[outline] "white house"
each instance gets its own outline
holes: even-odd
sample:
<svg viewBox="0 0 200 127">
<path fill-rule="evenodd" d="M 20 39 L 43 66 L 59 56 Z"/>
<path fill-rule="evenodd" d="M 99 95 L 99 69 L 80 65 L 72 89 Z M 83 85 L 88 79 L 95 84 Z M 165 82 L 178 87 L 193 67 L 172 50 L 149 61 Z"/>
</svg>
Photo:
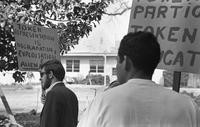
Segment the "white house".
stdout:
<svg viewBox="0 0 200 127">
<path fill-rule="evenodd" d="M 117 64 L 116 58 L 117 54 L 115 53 L 100 53 L 82 52 L 74 52 L 70 53 L 70 52 L 63 56 L 61 56 L 61 61 L 66 70 L 66 76 L 68 77 L 85 78 L 89 73 L 92 74 L 100 74 L 103 76 L 109 76 L 110 80 L 111 81 L 112 81 L 116 79 L 116 62 Z"/>
</svg>

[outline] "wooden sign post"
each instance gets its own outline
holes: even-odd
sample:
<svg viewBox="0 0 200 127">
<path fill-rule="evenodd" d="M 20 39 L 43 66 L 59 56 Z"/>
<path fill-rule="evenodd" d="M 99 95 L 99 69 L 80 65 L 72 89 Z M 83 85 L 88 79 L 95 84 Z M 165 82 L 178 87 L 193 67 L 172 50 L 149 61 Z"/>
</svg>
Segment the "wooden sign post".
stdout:
<svg viewBox="0 0 200 127">
<path fill-rule="evenodd" d="M 5 108 L 7 113 L 11 115 L 13 115 L 13 114 L 10 108 L 5 96 L 0 86 L 0 96 Z"/>
<path fill-rule="evenodd" d="M 174 91 L 179 92 L 180 90 L 180 86 L 181 76 L 181 72 L 179 72 L 175 71 L 173 75 L 173 89 Z"/>
<path fill-rule="evenodd" d="M 10 120 L 10 123 L 17 126 L 18 127 L 23 127 L 17 123 L 12 112 L 10 107 L 3 92 L 0 86 L 0 96 L 5 108 L 7 113 Z"/>
</svg>

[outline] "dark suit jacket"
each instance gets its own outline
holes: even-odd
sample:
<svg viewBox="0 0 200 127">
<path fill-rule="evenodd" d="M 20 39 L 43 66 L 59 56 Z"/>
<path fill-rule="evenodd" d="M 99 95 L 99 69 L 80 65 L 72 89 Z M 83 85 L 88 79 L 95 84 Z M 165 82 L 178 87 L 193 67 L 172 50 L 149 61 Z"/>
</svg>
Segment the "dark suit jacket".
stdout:
<svg viewBox="0 0 200 127">
<path fill-rule="evenodd" d="M 40 116 L 40 127 L 75 127 L 77 126 L 78 118 L 78 100 L 76 96 L 71 90 L 66 87 L 65 87 L 64 83 L 61 83 L 57 84 L 48 92 L 46 96 L 46 100 Z"/>
</svg>

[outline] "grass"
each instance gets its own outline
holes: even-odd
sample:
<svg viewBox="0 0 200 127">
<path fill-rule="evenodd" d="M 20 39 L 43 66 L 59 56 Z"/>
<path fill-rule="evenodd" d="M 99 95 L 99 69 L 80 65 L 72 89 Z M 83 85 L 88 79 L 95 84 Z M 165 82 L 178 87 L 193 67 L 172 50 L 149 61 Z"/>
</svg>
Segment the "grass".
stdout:
<svg viewBox="0 0 200 127">
<path fill-rule="evenodd" d="M 15 85 L 17 86 L 1 86 L 2 89 L 12 111 L 15 115 L 15 118 L 17 122 L 25 127 L 39 127 L 39 118 L 41 110 L 43 105 L 40 101 L 41 90 L 39 85 L 33 85 L 32 87 L 28 86 L 28 88 L 25 86 Z M 79 116 L 83 115 L 82 114 L 82 113 L 92 100 L 95 96 L 95 95 L 100 93 L 106 88 L 102 86 L 93 86 L 73 85 L 67 85 L 67 87 L 73 91 L 77 96 L 79 101 Z M 190 93 L 193 93 L 200 94 L 200 89 L 184 89 L 181 91 L 185 91 L 184 94 L 187 94 L 193 96 L 195 95 Z M 0 114 L 4 114 L 6 113 L 2 102 L 0 100 Z M 200 107 L 200 97 L 198 103 Z"/>
<path fill-rule="evenodd" d="M 8 102 L 10 107 L 14 114 L 18 113 L 29 112 L 34 109 L 38 113 L 40 113 L 42 109 L 43 105 L 40 101 L 41 90 L 39 85 L 35 85 L 32 89 L 26 89 L 25 87 L 17 86 L 11 86 L 13 87 L 7 86 L 1 86 L 1 87 L 6 98 Z M 79 101 L 79 112 L 82 112 L 88 105 L 93 98 L 94 98 L 95 94 L 97 94 L 103 91 L 104 87 L 102 86 L 92 86 L 74 85 L 68 85 L 66 86 L 70 89 L 76 94 Z M 5 111 L 5 109 L 3 104 L 0 100 L 0 113 L 4 113 Z"/>
<path fill-rule="evenodd" d="M 32 87 L 28 86 L 17 85 L 11 86 L 7 85 L 5 86 L 1 86 L 1 87 L 6 98 L 13 113 L 17 122 L 25 127 L 39 127 L 39 118 L 43 105 L 40 101 L 40 97 L 41 93 L 40 85 L 32 85 Z M 83 115 L 82 114 L 82 113 L 92 100 L 95 96 L 95 94 L 99 94 L 100 93 L 104 90 L 104 86 L 93 86 L 73 85 L 67 85 L 67 87 L 73 91 L 76 94 L 79 101 L 79 116 Z M 0 114 L 6 114 L 4 106 L 2 102 L 0 100 Z"/>
</svg>

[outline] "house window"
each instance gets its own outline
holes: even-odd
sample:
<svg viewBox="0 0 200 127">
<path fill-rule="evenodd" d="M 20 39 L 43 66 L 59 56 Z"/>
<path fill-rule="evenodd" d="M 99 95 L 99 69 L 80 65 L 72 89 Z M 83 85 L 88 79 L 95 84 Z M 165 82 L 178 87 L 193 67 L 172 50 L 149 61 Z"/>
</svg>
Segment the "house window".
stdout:
<svg viewBox="0 0 200 127">
<path fill-rule="evenodd" d="M 117 75 L 117 71 L 116 68 L 112 68 L 112 75 Z"/>
<path fill-rule="evenodd" d="M 74 60 L 74 72 L 79 72 L 80 64 L 80 60 Z"/>
<path fill-rule="evenodd" d="M 66 71 L 68 72 L 72 72 L 72 60 L 67 60 L 66 63 Z"/>
<path fill-rule="evenodd" d="M 69 72 L 79 72 L 80 70 L 80 60 L 66 60 L 66 71 Z"/>
<path fill-rule="evenodd" d="M 90 72 L 95 73 L 104 73 L 104 61 L 102 60 L 90 60 Z"/>
</svg>

